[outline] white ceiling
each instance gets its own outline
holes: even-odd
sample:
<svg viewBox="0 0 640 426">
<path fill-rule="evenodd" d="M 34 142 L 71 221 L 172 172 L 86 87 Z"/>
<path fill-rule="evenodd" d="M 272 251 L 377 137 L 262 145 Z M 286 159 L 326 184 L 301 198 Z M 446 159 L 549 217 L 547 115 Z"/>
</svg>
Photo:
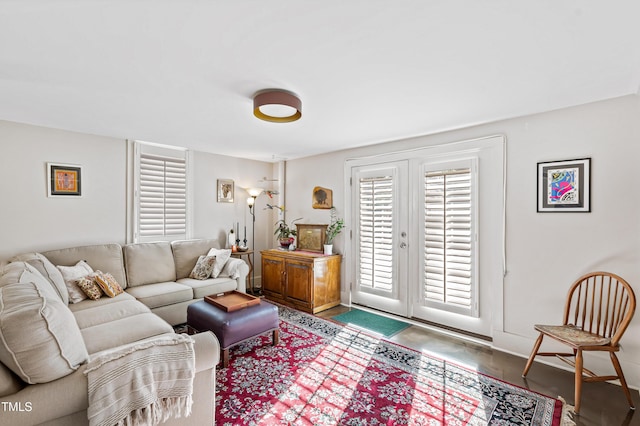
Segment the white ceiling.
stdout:
<svg viewBox="0 0 640 426">
<path fill-rule="evenodd" d="M 197 150 L 268 161 L 293 158 L 447 130 L 639 92 L 640 81 L 640 3 L 636 0 L 415 0 L 229 0 L 123 1 L 0 0 L 0 119 L 109 136 L 185 146 Z M 262 122 L 252 115 L 252 95 L 265 88 L 283 88 L 299 95 L 303 104 L 303 119 L 289 124 Z"/>
</svg>

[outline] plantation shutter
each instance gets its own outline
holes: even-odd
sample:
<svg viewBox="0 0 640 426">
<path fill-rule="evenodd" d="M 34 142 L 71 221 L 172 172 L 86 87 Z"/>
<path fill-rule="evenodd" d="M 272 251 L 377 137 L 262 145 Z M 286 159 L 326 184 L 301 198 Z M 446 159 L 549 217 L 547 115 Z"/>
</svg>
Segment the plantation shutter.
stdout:
<svg viewBox="0 0 640 426">
<path fill-rule="evenodd" d="M 423 296 L 425 305 L 455 312 L 473 315 L 477 314 L 475 263 L 475 217 L 473 170 L 469 167 L 443 170 L 425 171 L 424 176 L 424 277 Z"/>
<path fill-rule="evenodd" d="M 359 254 L 360 258 L 359 281 L 361 288 L 384 292 L 393 292 L 393 211 L 394 189 L 392 176 L 359 178 Z"/>
<path fill-rule="evenodd" d="M 182 150 L 171 150 L 163 148 L 160 155 L 158 149 L 146 149 L 142 146 L 139 153 L 139 175 L 137 192 L 138 210 L 137 236 L 136 241 L 172 240 L 187 238 L 187 171 L 186 152 Z"/>
</svg>

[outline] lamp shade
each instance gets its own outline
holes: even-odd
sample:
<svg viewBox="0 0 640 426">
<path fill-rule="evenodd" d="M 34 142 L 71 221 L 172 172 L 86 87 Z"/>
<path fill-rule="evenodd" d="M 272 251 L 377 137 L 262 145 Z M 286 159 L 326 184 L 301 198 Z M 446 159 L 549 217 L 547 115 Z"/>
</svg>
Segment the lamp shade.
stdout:
<svg viewBox="0 0 640 426">
<path fill-rule="evenodd" d="M 247 191 L 250 196 L 255 198 L 256 197 L 260 195 L 263 191 L 263 189 L 261 188 L 247 188 Z"/>
<path fill-rule="evenodd" d="M 301 109 L 301 100 L 295 95 L 287 91 L 274 89 L 258 92 L 254 97 L 254 115 L 258 118 L 265 121 L 285 123 L 295 121 L 301 118 L 302 114 Z"/>
</svg>

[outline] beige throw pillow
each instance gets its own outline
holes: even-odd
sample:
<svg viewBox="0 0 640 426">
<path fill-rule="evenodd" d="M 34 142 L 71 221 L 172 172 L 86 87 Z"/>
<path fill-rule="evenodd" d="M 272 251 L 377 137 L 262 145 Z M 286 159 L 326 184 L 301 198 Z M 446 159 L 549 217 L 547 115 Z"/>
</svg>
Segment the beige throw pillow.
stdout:
<svg viewBox="0 0 640 426">
<path fill-rule="evenodd" d="M 37 284 L 30 282 L 8 284 L 0 288 L 0 361 L 26 382 L 32 384 L 49 382 L 70 374 L 88 359 L 88 354 L 79 328 L 72 313 L 66 305 L 57 298 L 47 298 Z"/>
<path fill-rule="evenodd" d="M 231 249 L 223 249 L 211 248 L 206 256 L 215 256 L 216 260 L 211 275 L 212 278 L 217 278 L 220 273 L 224 267 L 226 263 L 231 256 Z"/>
<path fill-rule="evenodd" d="M 99 286 L 105 294 L 109 297 L 114 297 L 118 295 L 123 293 L 124 291 L 120 285 L 112 275 L 108 273 L 104 273 L 100 271 L 96 271 L 96 281 Z"/>
<path fill-rule="evenodd" d="M 31 252 L 33 253 L 27 253 L 16 256 L 9 260 L 12 262 L 22 261 L 29 264 L 39 271 L 46 280 L 49 281 L 65 305 L 69 303 L 68 292 L 63 278 L 59 270 L 43 255 L 39 253 Z"/>
<path fill-rule="evenodd" d="M 97 278 L 95 274 L 80 278 L 76 282 L 77 286 L 84 292 L 89 299 L 93 300 L 97 300 L 101 297 L 103 293 L 100 287 L 97 282 Z"/>
<path fill-rule="evenodd" d="M 86 294 L 78 287 L 77 282 L 80 278 L 93 274 L 93 270 L 83 259 L 74 266 L 55 266 L 61 273 L 67 289 L 70 303 L 77 303 L 87 298 Z"/>
</svg>

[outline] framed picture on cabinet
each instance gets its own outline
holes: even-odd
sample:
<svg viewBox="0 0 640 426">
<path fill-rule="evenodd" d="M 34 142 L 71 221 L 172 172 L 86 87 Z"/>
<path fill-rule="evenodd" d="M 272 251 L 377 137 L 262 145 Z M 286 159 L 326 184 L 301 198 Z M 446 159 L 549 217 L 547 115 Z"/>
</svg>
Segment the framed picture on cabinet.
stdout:
<svg viewBox="0 0 640 426">
<path fill-rule="evenodd" d="M 296 224 L 297 240 L 297 249 L 300 250 L 323 253 L 324 249 L 324 246 L 326 235 L 327 224 Z"/>
<path fill-rule="evenodd" d="M 537 163 L 537 199 L 537 212 L 590 212 L 590 179 L 590 158 L 544 162 Z"/>
</svg>

